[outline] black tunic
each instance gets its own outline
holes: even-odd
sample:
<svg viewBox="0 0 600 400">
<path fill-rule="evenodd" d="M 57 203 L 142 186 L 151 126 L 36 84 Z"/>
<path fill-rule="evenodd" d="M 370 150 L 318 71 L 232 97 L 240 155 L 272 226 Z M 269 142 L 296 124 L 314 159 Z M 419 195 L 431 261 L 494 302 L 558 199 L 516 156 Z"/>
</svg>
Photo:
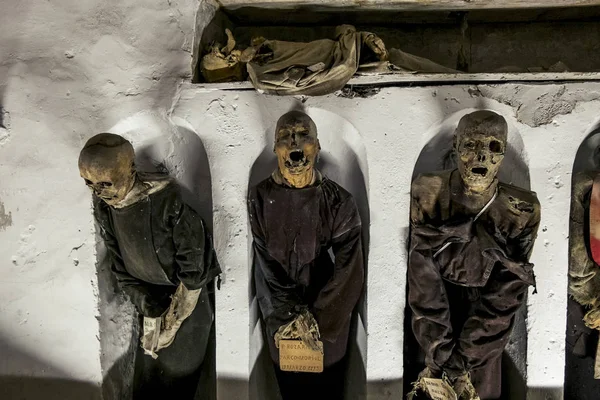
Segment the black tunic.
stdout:
<svg viewBox="0 0 600 400">
<path fill-rule="evenodd" d="M 339 185 L 325 177 L 311 186 L 299 189 L 289 187 L 278 184 L 270 177 L 250 190 L 248 202 L 251 227 L 254 240 L 254 272 L 257 300 L 266 325 L 268 341 L 273 361 L 278 363 L 278 351 L 275 346 L 273 336 L 279 327 L 295 318 L 299 306 L 307 306 L 317 321 L 324 347 L 324 363 L 326 367 L 342 359 L 346 351 L 351 315 L 362 291 L 364 275 L 364 263 L 361 240 L 361 224 L 359 214 L 352 196 Z M 331 249 L 334 260 L 329 254 Z"/>
<path fill-rule="evenodd" d="M 153 318 L 161 316 L 170 304 L 170 296 L 181 282 L 189 290 L 202 289 L 197 305 L 192 313 L 181 325 L 172 344 L 158 352 L 158 360 L 143 354 L 141 347 L 137 347 L 134 383 L 134 399 L 171 398 L 192 399 L 197 390 L 210 333 L 214 318 L 207 288 L 207 284 L 221 272 L 212 244 L 212 239 L 198 214 L 182 201 L 179 189 L 175 183 L 170 182 L 161 190 L 150 194 L 139 201 L 123 208 L 112 208 L 94 195 L 95 217 L 100 227 L 113 272 L 121 288 L 133 302 L 140 315 Z M 207 388 L 199 388 L 201 392 Z"/>
<path fill-rule="evenodd" d="M 420 175 L 413 183 L 411 213 L 412 220 L 408 272 L 408 301 L 413 313 L 412 326 L 417 340 L 425 352 L 427 366 L 436 371 L 443 371 L 456 376 L 467 371 L 472 373 L 473 383 L 482 399 L 494 399 L 500 397 L 500 357 L 509 337 L 515 315 L 522 303 L 528 286 L 534 284 L 533 265 L 528 262 L 540 221 L 539 203 L 534 193 L 498 182 L 498 196 L 486 211 L 475 222 L 473 216 L 465 215 L 460 206 L 452 201 L 450 181 L 455 170 L 434 174 Z M 453 243 L 434 258 L 433 254 L 449 241 Z"/>
<path fill-rule="evenodd" d="M 182 201 L 179 189 L 176 184 L 171 182 L 164 188 L 131 205 L 121 208 L 112 208 L 94 195 L 95 217 L 101 228 L 101 234 L 108 252 L 112 269 L 122 290 L 128 295 L 140 314 L 154 318 L 160 316 L 170 305 L 170 296 L 181 282 L 189 290 L 201 289 L 221 272 L 212 244 L 212 238 L 205 228 L 204 223 L 197 213 Z"/>
</svg>

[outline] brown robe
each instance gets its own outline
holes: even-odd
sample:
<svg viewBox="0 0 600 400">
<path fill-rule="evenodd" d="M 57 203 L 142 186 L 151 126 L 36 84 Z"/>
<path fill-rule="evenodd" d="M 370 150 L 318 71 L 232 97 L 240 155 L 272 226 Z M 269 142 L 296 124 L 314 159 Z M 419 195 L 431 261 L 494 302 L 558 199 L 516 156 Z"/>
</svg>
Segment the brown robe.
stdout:
<svg viewBox="0 0 600 400">
<path fill-rule="evenodd" d="M 425 364 L 435 372 L 445 372 L 452 377 L 471 371 L 473 383 L 482 399 L 495 399 L 501 395 L 500 360 L 511 331 L 515 315 L 522 303 L 529 285 L 534 285 L 533 265 L 528 262 L 540 221 L 540 207 L 535 193 L 503 183 L 498 183 L 498 195 L 484 213 L 474 222 L 475 213 L 468 213 L 454 198 L 451 188 L 459 187 L 460 178 L 457 170 L 419 175 L 412 184 L 411 227 L 408 273 L 408 301 L 413 313 L 412 326 L 416 338 L 425 353 Z M 434 258 L 434 254 L 447 242 L 452 243 Z"/>
<path fill-rule="evenodd" d="M 308 307 L 317 320 L 324 348 L 324 367 L 329 366 L 341 360 L 346 352 L 351 316 L 362 291 L 364 275 L 364 263 L 361 239 L 361 223 L 357 207 L 351 195 L 339 185 L 325 177 L 318 179 L 314 184 L 304 188 L 293 188 L 277 183 L 272 176 L 250 189 L 248 200 L 249 215 L 253 238 L 254 256 L 253 260 L 256 294 L 261 312 L 266 325 L 268 342 L 272 358 L 275 363 L 279 363 L 279 355 L 273 337 L 279 327 L 294 319 L 300 307 Z M 330 249 L 334 257 L 329 254 Z"/>
</svg>

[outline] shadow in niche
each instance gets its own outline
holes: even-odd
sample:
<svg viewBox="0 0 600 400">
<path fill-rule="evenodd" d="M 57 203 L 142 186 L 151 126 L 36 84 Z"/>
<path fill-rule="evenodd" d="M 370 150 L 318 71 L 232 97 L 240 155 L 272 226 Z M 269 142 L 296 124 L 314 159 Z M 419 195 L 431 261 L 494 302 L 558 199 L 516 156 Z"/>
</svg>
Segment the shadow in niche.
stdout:
<svg viewBox="0 0 600 400">
<path fill-rule="evenodd" d="M 583 322 L 583 318 L 587 310 L 573 299 L 569 298 L 567 308 L 567 320 L 565 354 L 565 381 L 564 394 L 566 399 L 590 400 L 597 399 L 600 392 L 600 380 L 593 379 L 595 356 L 599 338 L 598 331 L 587 328 Z M 587 171 L 600 171 L 600 154 L 598 150 L 600 146 L 600 120 L 593 127 L 579 147 L 573 164 L 571 189 L 573 193 L 573 180 L 577 174 Z M 571 245 L 568 250 L 571 251 Z"/>
<path fill-rule="evenodd" d="M 502 399 L 510 399 L 525 398 L 527 391 L 526 379 L 527 367 L 526 357 L 527 351 L 527 328 L 526 324 L 527 312 L 527 293 L 522 306 L 516 315 L 512 332 L 502 358 Z M 439 125 L 435 127 L 429 132 L 434 134 L 421 151 L 415 165 L 412 176 L 412 180 L 423 173 L 453 169 L 457 167 L 455 154 L 453 150 L 453 141 L 454 131 L 461 117 L 465 114 L 476 110 L 468 109 L 455 113 L 447 118 Z M 529 190 L 530 186 L 529 170 L 525 160 L 524 144 L 519 133 L 509 123 L 508 144 L 504 160 L 498 173 L 498 177 L 501 182 L 508 183 Z M 404 323 L 404 393 L 408 393 L 412 388 L 412 382 L 416 382 L 418 373 L 424 368 L 424 354 L 413 333 L 411 324 L 412 312 L 408 304 L 408 289 L 407 292 Z M 409 245 L 409 233 L 407 229 L 404 237 L 408 238 L 405 242 Z"/>
<path fill-rule="evenodd" d="M 365 175 L 358 156 L 348 143 L 343 140 L 343 136 L 329 130 L 320 128 L 320 122 L 316 115 L 309 113 L 319 128 L 319 138 L 322 148 L 317 167 L 323 174 L 340 185 L 353 195 L 357 205 L 363 226 L 362 237 L 365 266 L 365 283 L 363 292 L 353 314 L 350 330 L 347 358 L 345 398 L 357 400 L 366 399 L 366 335 L 367 319 L 366 300 L 367 264 L 369 244 L 369 234 L 370 218 L 367 187 Z M 256 300 L 253 277 L 251 272 L 250 304 L 252 321 L 255 331 L 251 340 L 251 345 L 257 352 L 256 362 L 251 367 L 250 385 L 251 399 L 262 400 L 280 399 L 274 368 L 266 342 L 266 334 Z M 269 129 L 265 134 L 265 147 L 252 166 L 249 179 L 249 189 L 268 177 L 278 165 L 273 151 L 273 132 Z"/>
<path fill-rule="evenodd" d="M 42 360 L 30 351 L 26 351 L 0 336 L 0 353 L 2 357 L 0 364 L 9 364 L 19 370 L 23 371 L 20 376 L 0 376 L 0 399 L 55 400 L 79 400 L 83 399 L 98 400 L 103 399 L 100 386 L 96 384 L 64 378 L 52 377 L 26 376 L 27 371 L 39 371 L 47 375 L 65 376 L 70 375 L 59 367 Z M 41 354 L 45 349 L 39 348 L 38 350 Z"/>
<path fill-rule="evenodd" d="M 130 302 L 120 291 L 105 257 L 100 257 L 97 266 L 100 298 L 101 358 L 104 377 L 102 386 L 104 399 L 129 399 L 135 391 L 135 357 L 144 357 L 139 348 L 139 325 L 138 316 Z M 139 171 L 166 173 L 178 182 L 184 201 L 194 209 L 204 220 L 208 230 L 212 233 L 212 194 L 211 177 L 207 154 L 199 136 L 183 122 L 175 125 L 170 135 L 161 136 L 148 141 L 143 141 L 136 149 L 136 166 Z M 197 393 L 195 398 L 205 400 L 216 400 L 216 347 L 215 322 L 212 323 Z M 214 281 L 208 285 L 210 303 L 214 311 L 215 305 Z M 123 354 L 114 361 L 109 359 L 114 351 L 119 351 Z M 105 254 L 100 240 L 100 254 Z M 124 343 L 126 335 L 129 339 L 128 343 Z M 112 343 L 116 340 L 121 340 L 120 344 Z M 115 334 L 121 338 L 114 339 Z M 122 135 L 128 137 L 126 132 Z"/>
</svg>

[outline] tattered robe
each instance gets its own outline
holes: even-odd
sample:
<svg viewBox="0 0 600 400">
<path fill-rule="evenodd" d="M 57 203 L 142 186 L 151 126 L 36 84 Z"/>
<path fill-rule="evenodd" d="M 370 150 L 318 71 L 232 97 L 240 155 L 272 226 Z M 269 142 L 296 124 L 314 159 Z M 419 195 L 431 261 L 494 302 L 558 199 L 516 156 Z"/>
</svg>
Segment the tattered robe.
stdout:
<svg viewBox="0 0 600 400">
<path fill-rule="evenodd" d="M 128 296 L 141 316 L 156 318 L 162 315 L 169 307 L 172 295 L 180 283 L 190 290 L 203 289 L 194 312 L 184 321 L 171 345 L 159 351 L 157 360 L 144 355 L 139 346 L 136 364 L 136 397 L 153 396 L 160 394 L 179 395 L 183 398 L 192 398 L 196 389 L 199 370 L 203 360 L 213 319 L 213 312 L 205 286 L 221 272 L 212 244 L 212 239 L 198 214 L 182 201 L 179 189 L 175 183 L 171 182 L 163 189 L 149 195 L 134 204 L 121 208 L 113 208 L 94 195 L 95 218 L 100 227 L 112 271 L 120 287 Z"/>
<path fill-rule="evenodd" d="M 312 186 L 298 189 L 279 184 L 270 177 L 249 190 L 248 204 L 254 251 L 253 265 L 257 300 L 265 323 L 270 352 L 274 362 L 279 364 L 279 356 L 273 337 L 278 328 L 294 319 L 300 306 L 307 306 L 318 323 L 324 348 L 324 367 L 331 365 L 343 358 L 346 352 L 351 316 L 353 310 L 362 292 L 364 273 L 364 263 L 361 239 L 361 221 L 353 197 L 339 185 L 325 177 L 316 181 Z M 334 261 L 329 253 L 329 249 L 334 254 Z"/>
<path fill-rule="evenodd" d="M 566 361 L 565 396 L 575 396 L 579 399 L 585 400 L 596 398 L 600 390 L 600 380 L 594 380 L 594 361 L 598 344 L 599 332 L 586 326 L 583 319 L 592 304 L 600 298 L 600 267 L 592 259 L 589 248 L 590 226 L 590 201 L 593 182 L 600 171 L 585 171 L 574 175 L 570 216 L 569 245 L 569 293 L 570 297 L 568 305 L 566 341 L 567 348 Z"/>
<path fill-rule="evenodd" d="M 412 325 L 415 336 L 425 353 L 425 364 L 434 371 L 446 373 L 455 377 L 470 371 L 473 383 L 482 400 L 500 398 L 501 390 L 500 360 L 512 328 L 515 315 L 522 303 L 528 287 L 534 284 L 533 265 L 528 262 L 540 221 L 540 207 L 535 193 L 498 182 L 498 196 L 475 222 L 452 198 L 450 183 L 451 179 L 460 179 L 456 170 L 418 176 L 412 185 L 411 228 L 408 273 L 408 301 L 413 313 Z M 434 258 L 434 254 L 447 242 L 452 243 Z"/>
<path fill-rule="evenodd" d="M 330 94 L 343 88 L 346 83 L 356 72 L 361 62 L 361 53 L 372 54 L 374 53 L 364 45 L 365 38 L 373 34 L 366 32 L 358 32 L 349 26 L 342 26 L 336 40 L 324 39 L 314 41 L 307 43 L 272 40 L 266 40 L 258 47 L 254 59 L 248 63 L 247 68 L 250 79 L 256 89 L 264 91 L 269 94 L 284 95 L 307 95 L 314 96 Z"/>
</svg>

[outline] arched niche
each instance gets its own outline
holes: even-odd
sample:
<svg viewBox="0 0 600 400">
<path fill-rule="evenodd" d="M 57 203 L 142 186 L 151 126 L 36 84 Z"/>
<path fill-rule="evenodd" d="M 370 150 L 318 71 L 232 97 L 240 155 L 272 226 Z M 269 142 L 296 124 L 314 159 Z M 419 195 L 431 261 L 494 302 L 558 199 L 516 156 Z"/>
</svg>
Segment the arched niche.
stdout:
<svg viewBox="0 0 600 400">
<path fill-rule="evenodd" d="M 465 109 L 452 114 L 429 129 L 424 136 L 424 145 L 416 161 L 412 176 L 412 181 L 420 174 L 430 172 L 457 168 L 456 158 L 453 148 L 454 132 L 460 119 L 466 114 L 476 111 L 476 109 Z M 526 381 L 527 365 L 527 301 L 525 297 L 522 307 L 516 315 L 512 332 L 504 352 L 502 363 L 502 389 L 503 395 L 510 399 L 525 398 L 527 387 Z M 504 160 L 498 173 L 499 181 L 530 190 L 530 178 L 526 152 L 522 138 L 514 124 L 507 117 L 508 129 L 508 143 Z M 416 382 L 418 373 L 424 368 L 424 355 L 413 333 L 411 323 L 412 313 L 407 301 L 405 310 L 404 329 L 404 392 L 408 393 L 412 388 L 412 382 Z"/>
<path fill-rule="evenodd" d="M 142 111 L 120 121 L 106 132 L 118 134 L 130 141 L 134 147 L 136 155 L 136 168 L 140 171 L 166 173 L 176 180 L 180 187 L 184 201 L 197 211 L 212 232 L 212 203 L 211 176 L 207 155 L 200 137 L 186 121 L 178 118 L 171 119 L 151 111 Z M 101 365 L 103 376 L 103 398 L 130 399 L 134 389 L 135 360 L 136 351 L 139 346 L 139 329 L 134 308 L 119 289 L 104 254 L 104 250 L 100 239 L 98 249 L 98 259 L 97 268 L 98 276 Z M 216 399 L 215 376 L 215 331 L 213 326 L 209 340 L 201 380 L 205 399 Z M 214 307 L 214 293 L 210 293 L 210 297 Z"/>
<path fill-rule="evenodd" d="M 581 351 L 582 343 L 576 344 L 574 331 L 585 330 L 583 320 L 586 310 L 574 300 L 569 297 L 567 305 L 567 318 L 565 352 L 565 380 L 564 393 L 565 399 L 596 399 L 600 390 L 600 380 L 593 380 L 594 364 L 594 357 L 589 355 L 595 352 L 595 348 L 591 349 L 598 334 L 591 330 L 587 331 L 591 334 L 590 340 L 585 340 L 587 357 L 582 357 L 574 354 L 574 347 L 578 346 Z M 578 174 L 587 171 L 600 171 L 600 159 L 598 150 L 600 146 L 600 119 L 592 125 L 577 151 L 573 165 L 572 178 Z M 573 201 L 574 178 L 572 180 L 571 189 L 571 201 Z M 569 253 L 573 249 L 569 245 Z"/>
<path fill-rule="evenodd" d="M 362 236 L 366 275 L 368 273 L 367 260 L 368 256 L 370 216 L 368 196 L 368 176 L 366 150 L 360 134 L 349 121 L 334 113 L 317 108 L 310 108 L 305 111 L 316 123 L 321 149 L 318 167 L 323 174 L 338 183 L 353 195 L 360 213 L 363 229 Z M 253 278 L 250 289 L 252 336 L 250 340 L 251 352 L 251 370 L 250 385 L 251 399 L 258 400 L 278 399 L 277 385 L 271 360 L 265 341 L 260 314 L 255 297 Z M 347 379 L 345 388 L 347 397 L 358 400 L 366 398 L 366 335 L 367 323 L 366 302 L 367 292 L 366 287 L 367 277 L 365 274 L 365 283 L 362 297 L 359 301 L 352 321 L 349 344 Z M 265 147 L 252 166 L 249 181 L 249 188 L 259 183 L 270 175 L 277 166 L 276 156 L 273 152 L 274 134 L 276 120 L 273 120 L 264 133 Z M 252 241 L 251 234 L 248 241 Z"/>
</svg>

